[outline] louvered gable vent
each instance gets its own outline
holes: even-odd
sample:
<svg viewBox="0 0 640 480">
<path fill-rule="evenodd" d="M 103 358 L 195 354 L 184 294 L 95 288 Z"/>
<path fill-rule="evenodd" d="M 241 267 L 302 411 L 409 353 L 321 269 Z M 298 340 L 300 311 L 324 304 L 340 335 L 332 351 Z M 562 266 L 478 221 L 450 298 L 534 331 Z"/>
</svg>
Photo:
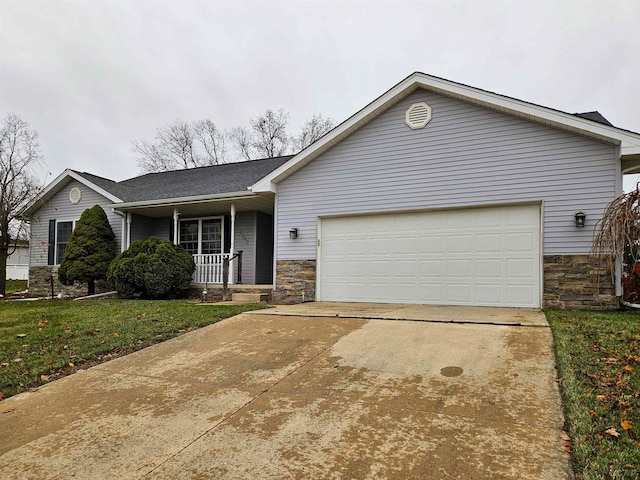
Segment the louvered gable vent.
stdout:
<svg viewBox="0 0 640 480">
<path fill-rule="evenodd" d="M 431 119 L 431 108 L 424 102 L 412 104 L 405 114 L 405 121 L 408 126 L 412 129 L 416 129 L 423 128 L 428 124 Z"/>
</svg>

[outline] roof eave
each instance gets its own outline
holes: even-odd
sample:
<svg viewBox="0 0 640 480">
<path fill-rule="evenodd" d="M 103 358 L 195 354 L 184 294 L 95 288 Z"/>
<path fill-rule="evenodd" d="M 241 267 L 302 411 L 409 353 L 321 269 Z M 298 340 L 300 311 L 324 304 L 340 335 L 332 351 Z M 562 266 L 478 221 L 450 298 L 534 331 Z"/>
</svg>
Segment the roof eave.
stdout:
<svg viewBox="0 0 640 480">
<path fill-rule="evenodd" d="M 180 197 L 161 199 L 148 200 L 132 202 L 125 202 L 115 203 L 108 206 L 117 210 L 134 210 L 140 208 L 159 207 L 176 206 L 188 204 L 222 201 L 226 201 L 236 199 L 243 199 L 257 196 L 257 194 L 249 191 L 241 191 L 239 192 L 231 192 L 216 194 L 191 196 L 189 197 Z"/>
<path fill-rule="evenodd" d="M 21 216 L 25 218 L 29 217 L 43 206 L 44 202 L 54 195 L 68 183 L 70 178 L 79 182 L 113 202 L 121 202 L 121 199 L 91 182 L 74 171 L 69 169 L 66 169 L 40 192 L 22 211 Z"/>
</svg>

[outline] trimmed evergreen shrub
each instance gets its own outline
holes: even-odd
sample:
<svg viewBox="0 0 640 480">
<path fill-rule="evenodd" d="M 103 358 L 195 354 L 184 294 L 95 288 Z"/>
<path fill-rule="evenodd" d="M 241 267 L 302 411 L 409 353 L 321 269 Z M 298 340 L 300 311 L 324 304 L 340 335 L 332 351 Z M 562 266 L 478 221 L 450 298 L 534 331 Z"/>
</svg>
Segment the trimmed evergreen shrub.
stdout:
<svg viewBox="0 0 640 480">
<path fill-rule="evenodd" d="M 164 299 L 183 298 L 188 294 L 195 266 L 192 256 L 181 247 L 167 240 L 162 241 L 155 236 L 143 241 L 139 240 L 132 243 L 129 249 L 119 255 L 111 264 L 108 271 L 107 278 L 122 297 L 139 297 L 151 299 Z"/>
<path fill-rule="evenodd" d="M 58 278 L 63 285 L 71 285 L 76 281 L 87 282 L 89 295 L 95 294 L 95 281 L 106 279 L 107 271 L 111 262 L 116 257 L 116 241 L 115 236 L 104 210 L 97 204 L 83 212 L 73 231 L 69 241 L 64 251 L 64 258 L 58 270 Z"/>
</svg>

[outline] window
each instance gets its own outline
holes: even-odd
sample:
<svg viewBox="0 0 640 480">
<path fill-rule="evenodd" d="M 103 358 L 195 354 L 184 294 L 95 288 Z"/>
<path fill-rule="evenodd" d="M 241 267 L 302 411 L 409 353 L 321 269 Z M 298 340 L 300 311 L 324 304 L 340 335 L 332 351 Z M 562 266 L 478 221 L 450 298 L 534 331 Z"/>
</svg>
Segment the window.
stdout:
<svg viewBox="0 0 640 480">
<path fill-rule="evenodd" d="M 56 264 L 61 264 L 64 257 L 64 253 L 70 238 L 73 231 L 73 221 L 68 221 L 66 222 L 57 222 L 56 229 Z"/>
<path fill-rule="evenodd" d="M 191 254 L 219 254 L 223 252 L 223 233 L 222 218 L 211 218 L 180 220 L 179 231 L 179 243 L 185 250 Z"/>
</svg>

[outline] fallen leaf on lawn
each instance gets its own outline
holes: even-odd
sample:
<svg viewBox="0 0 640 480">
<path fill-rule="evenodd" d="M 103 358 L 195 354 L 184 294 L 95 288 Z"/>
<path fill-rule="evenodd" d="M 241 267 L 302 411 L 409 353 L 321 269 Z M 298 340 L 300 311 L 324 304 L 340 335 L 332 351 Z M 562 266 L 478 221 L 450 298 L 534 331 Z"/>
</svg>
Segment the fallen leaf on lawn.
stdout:
<svg viewBox="0 0 640 480">
<path fill-rule="evenodd" d="M 4 362 L 0 364 L 0 366 L 5 367 L 9 366 L 9 363 L 8 362 Z"/>
<path fill-rule="evenodd" d="M 623 429 L 626 430 L 630 430 L 632 427 L 632 423 L 625 419 L 623 419 L 620 423 Z"/>
<path fill-rule="evenodd" d="M 23 338 L 27 336 L 27 335 L 23 333 L 21 334 L 17 334 L 16 337 L 19 338 Z"/>
<path fill-rule="evenodd" d="M 43 375 L 45 374 L 41 375 L 41 377 L 40 377 L 42 381 L 47 381 L 49 380 L 49 376 L 47 375 Z"/>
<path fill-rule="evenodd" d="M 560 438 L 567 441 L 570 440 L 570 436 L 566 432 L 562 431 L 560 434 Z"/>
<path fill-rule="evenodd" d="M 118 337 L 119 336 L 118 332 L 114 332 L 113 335 L 114 337 Z"/>
<path fill-rule="evenodd" d="M 567 441 L 563 443 L 563 447 L 570 447 L 570 445 L 571 445 L 569 441 Z"/>
<path fill-rule="evenodd" d="M 13 360 L 15 363 L 19 363 L 22 362 L 22 358 L 17 358 Z"/>
<path fill-rule="evenodd" d="M 0 401 L 4 399 L 4 397 L 2 393 L 0 393 Z"/>
<path fill-rule="evenodd" d="M 632 372 L 633 371 L 633 367 L 629 365 L 626 365 L 622 368 L 625 368 L 623 369 L 629 372 Z"/>
<path fill-rule="evenodd" d="M 606 430 L 603 432 L 617 438 L 621 435 L 620 434 L 615 428 L 611 427 Z"/>
<path fill-rule="evenodd" d="M 589 413 L 593 416 L 598 416 L 597 412 L 593 410 L 589 410 Z"/>
<path fill-rule="evenodd" d="M 614 364 L 618 363 L 618 360 L 615 358 L 610 357 L 605 360 L 606 363 L 610 364 Z"/>
<path fill-rule="evenodd" d="M 607 397 L 604 395 L 597 395 L 596 398 L 598 400 L 603 400 Z"/>
<path fill-rule="evenodd" d="M 38 323 L 38 327 L 42 328 L 43 327 L 47 326 L 49 322 L 47 321 L 49 320 L 45 320 L 43 321 L 39 321 Z"/>
<path fill-rule="evenodd" d="M 74 363 L 70 362 L 68 363 L 69 367 L 74 367 L 75 366 Z"/>
</svg>

